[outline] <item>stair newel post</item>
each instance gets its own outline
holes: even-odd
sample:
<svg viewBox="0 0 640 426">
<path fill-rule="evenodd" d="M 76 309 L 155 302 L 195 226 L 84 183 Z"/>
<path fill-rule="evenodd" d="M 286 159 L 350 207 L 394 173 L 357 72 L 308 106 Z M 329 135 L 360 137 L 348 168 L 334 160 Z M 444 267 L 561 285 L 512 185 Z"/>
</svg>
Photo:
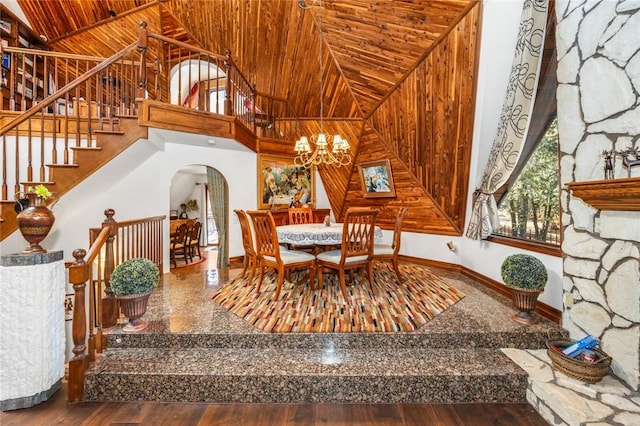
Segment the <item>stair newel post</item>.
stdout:
<svg viewBox="0 0 640 426">
<path fill-rule="evenodd" d="M 148 37 L 147 22 L 141 21 L 139 28 L 138 45 L 138 49 L 140 53 L 139 76 L 138 86 L 136 96 L 138 98 L 145 98 L 147 90 L 147 66 L 146 61 L 148 45 Z"/>
<path fill-rule="evenodd" d="M 83 249 L 77 249 L 72 253 L 75 260 L 69 268 L 69 281 L 73 286 L 75 295 L 74 298 L 73 319 L 72 326 L 73 350 L 74 357 L 68 362 L 68 402 L 78 402 L 83 399 L 84 387 L 84 373 L 86 370 L 88 361 L 86 351 L 86 316 L 85 295 L 86 283 L 89 279 L 89 265 L 85 262 L 84 258 L 87 252 Z"/>
<path fill-rule="evenodd" d="M 233 110 L 232 99 L 231 95 L 232 87 L 231 80 L 229 73 L 231 66 L 231 51 L 227 49 L 225 52 L 227 58 L 224 62 L 225 70 L 227 78 L 225 80 L 225 91 L 224 110 L 224 114 L 230 116 L 234 115 Z"/>
<path fill-rule="evenodd" d="M 119 317 L 119 307 L 118 302 L 111 289 L 109 281 L 115 266 L 114 249 L 114 241 L 117 234 L 117 223 L 113 218 L 115 211 L 112 209 L 107 209 L 103 212 L 107 218 L 102 224 L 102 228 L 110 228 L 110 234 L 105 243 L 105 259 L 103 275 L 105 286 L 105 295 L 102 301 L 102 321 L 103 327 L 109 328 L 115 326 Z"/>
</svg>

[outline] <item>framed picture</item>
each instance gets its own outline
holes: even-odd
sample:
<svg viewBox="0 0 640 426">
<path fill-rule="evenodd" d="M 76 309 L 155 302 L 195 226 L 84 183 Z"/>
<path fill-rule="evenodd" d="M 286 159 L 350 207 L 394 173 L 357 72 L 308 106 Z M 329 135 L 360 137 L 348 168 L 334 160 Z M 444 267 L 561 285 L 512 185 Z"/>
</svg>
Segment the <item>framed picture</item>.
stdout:
<svg viewBox="0 0 640 426">
<path fill-rule="evenodd" d="M 315 202 L 315 166 L 308 167 L 296 165 L 292 157 L 283 157 L 267 155 L 258 155 L 258 205 L 260 209 L 281 208 L 286 208 L 290 206 L 296 206 L 309 205 L 313 207 Z"/>
<path fill-rule="evenodd" d="M 73 294 L 66 294 L 65 296 L 64 305 L 64 309 L 65 321 L 70 321 L 73 319 L 74 301 L 75 295 Z"/>
<path fill-rule="evenodd" d="M 365 198 L 395 197 L 396 195 L 394 183 L 389 160 L 385 159 L 359 164 L 361 182 Z"/>
</svg>

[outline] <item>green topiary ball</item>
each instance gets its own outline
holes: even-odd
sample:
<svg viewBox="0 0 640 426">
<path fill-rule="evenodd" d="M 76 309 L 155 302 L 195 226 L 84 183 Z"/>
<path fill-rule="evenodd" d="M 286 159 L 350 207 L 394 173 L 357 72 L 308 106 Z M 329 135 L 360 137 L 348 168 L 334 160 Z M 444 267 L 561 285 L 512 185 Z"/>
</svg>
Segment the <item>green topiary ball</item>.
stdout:
<svg viewBox="0 0 640 426">
<path fill-rule="evenodd" d="M 156 287 L 159 281 L 159 269 L 157 265 L 150 260 L 145 258 L 132 258 L 116 266 L 109 280 L 110 288 L 116 296 L 121 296 L 147 293 Z"/>
<path fill-rule="evenodd" d="M 533 256 L 526 254 L 515 254 L 507 257 L 501 265 L 501 277 L 508 286 L 530 290 L 543 289 L 546 285 L 548 278 L 547 270 L 541 260 Z"/>
</svg>

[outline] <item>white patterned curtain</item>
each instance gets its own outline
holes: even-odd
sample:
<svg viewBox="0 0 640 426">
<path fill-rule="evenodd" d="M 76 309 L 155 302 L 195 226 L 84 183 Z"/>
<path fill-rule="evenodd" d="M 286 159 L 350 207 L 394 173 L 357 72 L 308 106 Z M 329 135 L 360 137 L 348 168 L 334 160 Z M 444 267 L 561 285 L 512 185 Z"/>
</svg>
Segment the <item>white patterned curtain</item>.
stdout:
<svg viewBox="0 0 640 426">
<path fill-rule="evenodd" d="M 526 138 L 531 114 L 533 107 L 544 45 L 548 0 L 524 0 L 518 37 L 508 85 L 500 119 L 487 165 L 484 172 L 481 186 L 478 190 L 466 236 L 473 239 L 486 239 L 499 224 L 498 210 L 494 195 L 495 191 L 507 182 L 517 163 Z"/>
<path fill-rule="evenodd" d="M 226 180 L 219 171 L 211 167 L 207 167 L 207 173 L 209 193 L 210 203 L 215 220 L 218 233 L 218 247 L 217 268 L 220 270 L 229 266 L 228 239 L 228 189 Z"/>
</svg>

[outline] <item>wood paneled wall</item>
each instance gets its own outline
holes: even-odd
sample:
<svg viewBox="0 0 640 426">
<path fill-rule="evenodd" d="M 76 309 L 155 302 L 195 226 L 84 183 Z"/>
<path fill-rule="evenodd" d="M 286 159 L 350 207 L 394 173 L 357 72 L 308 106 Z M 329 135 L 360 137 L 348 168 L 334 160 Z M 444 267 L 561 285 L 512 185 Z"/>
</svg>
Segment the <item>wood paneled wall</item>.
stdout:
<svg viewBox="0 0 640 426">
<path fill-rule="evenodd" d="M 479 7 L 475 7 L 452 29 L 419 65 L 376 110 L 370 118 L 369 122 L 380 139 L 379 143 L 361 143 L 360 148 L 359 162 L 391 157 L 402 165 L 402 173 L 396 177 L 398 167 L 392 167 L 396 182 L 403 182 L 407 177 L 404 173 L 405 168 L 413 185 L 420 187 L 429 197 L 423 208 L 430 209 L 433 203 L 446 218 L 450 226 L 437 225 L 438 229 L 431 229 L 437 221 L 422 225 L 424 232 L 447 234 L 453 232 L 461 234 L 463 230 L 468 186 L 475 99 L 475 78 L 477 67 L 477 37 L 479 17 Z M 407 187 L 408 192 L 397 190 L 397 201 L 415 201 L 415 194 Z M 348 195 L 346 200 L 357 199 L 357 195 Z"/>
<path fill-rule="evenodd" d="M 406 206 L 410 208 L 405 217 L 402 229 L 417 232 L 454 235 L 460 232 L 446 214 L 423 187 L 417 183 L 416 178 L 400 159 L 395 154 L 391 153 L 388 146 L 369 125 L 365 127 L 359 147 L 359 154 L 355 163 L 348 183 L 346 196 L 343 207 L 339 210 L 343 213 L 349 207 L 373 206 L 381 210 L 376 222 L 385 229 L 392 229 L 395 222 L 395 217 L 400 207 Z M 369 161 L 389 158 L 397 196 L 393 198 L 364 198 L 361 180 L 358 165 Z"/>
<path fill-rule="evenodd" d="M 230 50 L 233 60 L 259 92 L 287 100 L 299 122 L 300 135 L 319 132 L 320 100 L 322 96 L 325 131 L 347 136 L 356 158 L 352 167 L 320 167 L 319 171 L 333 210 L 339 218 L 347 207 L 366 203 L 384 207 L 379 221 L 386 227 L 392 228 L 392 216 L 400 205 L 411 206 L 405 226 L 419 233 L 463 234 L 475 100 L 475 86 L 479 40 L 480 0 L 416 0 L 411 2 L 350 0 L 305 1 L 309 10 L 302 10 L 294 0 L 166 0 L 105 0 L 97 2 L 18 0 L 37 33 L 47 36 L 53 49 L 98 56 L 108 56 L 136 37 L 136 28 L 141 20 L 147 21 L 150 30 L 218 54 Z M 390 158 L 398 195 L 392 199 L 363 199 L 356 164 L 360 162 Z M 257 144 L 257 152 L 279 154 L 292 153 L 296 135 L 289 142 L 263 140 Z M 170 59 L 166 52 L 150 52 L 150 61 L 158 57 L 161 86 L 168 81 Z M 114 19 L 108 16 L 109 9 L 116 12 Z M 320 94 L 320 77 L 324 88 Z"/>
</svg>

